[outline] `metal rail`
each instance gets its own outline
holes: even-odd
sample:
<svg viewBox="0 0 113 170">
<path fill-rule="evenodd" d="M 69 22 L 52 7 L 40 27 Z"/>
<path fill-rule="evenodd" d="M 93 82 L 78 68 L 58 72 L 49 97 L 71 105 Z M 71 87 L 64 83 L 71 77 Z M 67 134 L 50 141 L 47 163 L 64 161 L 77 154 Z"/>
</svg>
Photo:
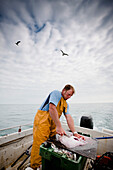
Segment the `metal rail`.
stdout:
<svg viewBox="0 0 113 170">
<path fill-rule="evenodd" d="M 20 128 L 24 126 L 33 125 L 33 123 L 29 123 L 31 124 L 27 124 L 19 125 L 7 128 L 1 129 L 0 130 L 1 131 L 12 129 L 19 127 Z"/>
</svg>

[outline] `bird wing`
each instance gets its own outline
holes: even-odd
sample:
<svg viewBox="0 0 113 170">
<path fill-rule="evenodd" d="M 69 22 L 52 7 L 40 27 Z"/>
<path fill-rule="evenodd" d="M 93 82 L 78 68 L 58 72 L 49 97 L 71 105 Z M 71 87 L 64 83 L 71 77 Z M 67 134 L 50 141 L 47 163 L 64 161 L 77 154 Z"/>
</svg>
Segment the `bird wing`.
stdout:
<svg viewBox="0 0 113 170">
<path fill-rule="evenodd" d="M 65 53 L 61 50 L 60 50 L 62 53 L 62 55 L 66 55 L 69 56 L 69 55 Z"/>
<path fill-rule="evenodd" d="M 69 55 L 65 53 L 64 55 L 70 56 Z"/>
<path fill-rule="evenodd" d="M 62 52 L 62 56 L 66 54 L 61 50 L 60 51 Z"/>
<path fill-rule="evenodd" d="M 21 41 L 18 41 L 14 44 L 18 45 Z"/>
</svg>

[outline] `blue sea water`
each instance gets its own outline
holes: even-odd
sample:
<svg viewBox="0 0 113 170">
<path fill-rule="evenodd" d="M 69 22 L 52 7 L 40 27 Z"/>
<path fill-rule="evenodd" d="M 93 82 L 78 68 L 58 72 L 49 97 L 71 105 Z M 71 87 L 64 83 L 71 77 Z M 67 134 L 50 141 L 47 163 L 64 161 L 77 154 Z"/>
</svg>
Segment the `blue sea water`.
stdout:
<svg viewBox="0 0 113 170">
<path fill-rule="evenodd" d="M 113 130 L 113 103 L 89 103 L 91 104 L 86 103 L 78 104 L 79 103 L 73 104 L 70 103 L 70 112 L 74 120 L 75 125 L 78 126 L 80 125 L 80 120 L 83 115 L 86 116 L 92 116 L 93 119 L 94 129 L 101 131 L 103 127 L 104 128 Z M 40 105 L 36 104 L 0 104 L 0 129 L 8 128 L 9 127 L 13 127 L 19 125 L 29 124 L 33 124 L 34 118 L 35 115 Z M 13 129 L 9 129 L 7 132 L 5 129 L 5 132 L 1 131 L 0 130 L 0 135 L 11 133 L 18 130 L 17 129 L 17 128 Z M 66 121 L 64 116 L 62 114 L 61 119 L 61 121 Z M 29 126 L 23 127 L 24 129 L 32 127 L 32 125 L 27 125 Z"/>
</svg>

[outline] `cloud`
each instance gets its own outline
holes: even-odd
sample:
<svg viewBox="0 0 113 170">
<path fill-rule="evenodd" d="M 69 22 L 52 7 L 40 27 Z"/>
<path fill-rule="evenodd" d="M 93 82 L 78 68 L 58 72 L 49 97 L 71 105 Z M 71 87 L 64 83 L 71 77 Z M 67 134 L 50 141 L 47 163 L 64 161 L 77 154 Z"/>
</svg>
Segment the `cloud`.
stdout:
<svg viewBox="0 0 113 170">
<path fill-rule="evenodd" d="M 30 0 L 28 2 L 19 0 L 20 1 L 0 0 L 0 35 L 1 39 L 0 44 L 0 88 L 1 94 L 0 103 L 7 102 L 6 98 L 10 98 L 9 102 L 30 103 L 40 101 L 39 98 L 42 100 L 43 97 L 52 90 L 56 89 L 61 90 L 66 83 L 72 83 L 76 88 L 77 92 L 77 96 L 74 100 L 78 99 L 78 102 L 88 102 L 93 101 L 91 102 L 109 101 L 107 100 L 113 101 L 113 97 L 111 96 L 113 81 L 112 74 L 113 76 L 113 54 L 112 50 L 113 44 L 113 27 L 112 23 L 113 17 L 112 11 L 113 11 L 112 5 L 113 5 L 112 1 L 107 2 L 105 1 L 81 1 L 66 1 L 68 0 L 60 1 L 52 1 L 46 0 L 42 1 Z M 60 49 L 61 49 L 70 55 L 68 56 L 62 56 Z M 14 44 L 21 39 L 21 43 L 17 46 Z M 11 100 L 9 94 L 14 91 L 14 94 Z M 28 100 L 28 96 L 32 96 L 32 98 Z M 23 97 L 23 98 L 18 94 L 20 93 Z"/>
</svg>

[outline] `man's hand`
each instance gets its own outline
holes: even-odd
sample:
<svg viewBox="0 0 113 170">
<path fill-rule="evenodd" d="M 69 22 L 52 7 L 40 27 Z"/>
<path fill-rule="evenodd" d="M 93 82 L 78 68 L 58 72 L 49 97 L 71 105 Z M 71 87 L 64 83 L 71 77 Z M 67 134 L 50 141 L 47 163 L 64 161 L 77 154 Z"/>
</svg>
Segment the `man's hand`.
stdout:
<svg viewBox="0 0 113 170">
<path fill-rule="evenodd" d="M 85 137 L 77 133 L 75 133 L 74 136 L 78 138 L 82 138 L 80 139 L 85 140 Z"/>
<path fill-rule="evenodd" d="M 62 127 L 58 127 L 57 125 L 56 129 L 56 133 L 62 136 L 65 134 L 66 136 L 66 134 L 63 128 Z"/>
</svg>

